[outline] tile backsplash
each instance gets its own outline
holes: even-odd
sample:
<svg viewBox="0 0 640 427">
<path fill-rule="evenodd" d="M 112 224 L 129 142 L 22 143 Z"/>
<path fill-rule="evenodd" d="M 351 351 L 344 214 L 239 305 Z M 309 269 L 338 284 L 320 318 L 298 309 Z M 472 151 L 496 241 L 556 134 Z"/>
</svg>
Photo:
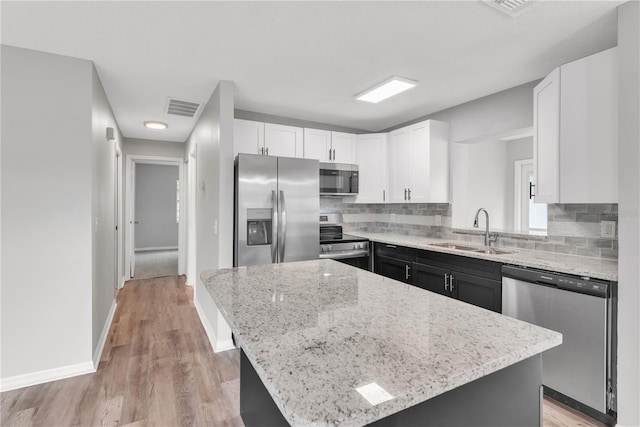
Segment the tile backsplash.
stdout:
<svg viewBox="0 0 640 427">
<path fill-rule="evenodd" d="M 618 259 L 618 240 L 617 236 L 618 204 L 554 204 L 548 206 L 548 236 L 506 235 L 499 235 L 497 246 L 611 259 Z M 342 213 L 344 231 L 388 232 L 411 235 L 466 241 L 483 244 L 483 235 L 469 231 L 452 229 L 451 204 L 357 204 L 345 202 L 340 198 L 320 197 L 320 212 L 325 213 Z M 601 221 L 612 221 L 616 223 L 616 238 L 601 238 Z"/>
</svg>

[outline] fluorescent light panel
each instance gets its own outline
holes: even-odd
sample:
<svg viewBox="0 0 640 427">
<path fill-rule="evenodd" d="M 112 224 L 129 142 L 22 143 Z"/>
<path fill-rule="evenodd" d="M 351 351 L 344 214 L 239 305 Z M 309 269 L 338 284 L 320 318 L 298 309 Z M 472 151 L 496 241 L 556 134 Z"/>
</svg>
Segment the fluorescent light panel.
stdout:
<svg viewBox="0 0 640 427">
<path fill-rule="evenodd" d="M 412 80 L 396 76 L 394 76 L 381 83 L 357 95 L 356 94 L 356 99 L 367 102 L 376 103 L 407 90 L 416 86 L 417 82 Z"/>
</svg>

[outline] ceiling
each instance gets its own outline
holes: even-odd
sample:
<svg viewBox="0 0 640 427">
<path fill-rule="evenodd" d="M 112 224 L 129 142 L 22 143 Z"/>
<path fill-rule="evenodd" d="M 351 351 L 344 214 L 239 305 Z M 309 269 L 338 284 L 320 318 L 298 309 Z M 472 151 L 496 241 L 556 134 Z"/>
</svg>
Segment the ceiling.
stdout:
<svg viewBox="0 0 640 427">
<path fill-rule="evenodd" d="M 375 132 L 446 108 L 543 77 L 556 66 L 616 45 L 617 17 L 615 9 L 621 1 L 598 1 L 536 2 L 514 19 L 479 1 L 341 2 L 318 1 L 286 2 L 151 2 L 147 1 L 59 2 L 1 1 L 1 37 L 4 44 L 93 60 L 124 136 L 128 137 L 185 142 L 196 120 L 165 114 L 167 97 L 206 102 L 220 80 L 233 80 L 236 88 L 235 108 Z M 355 100 L 353 96 L 394 74 L 419 81 L 419 86 L 377 105 Z M 153 131 L 142 126 L 144 120 L 161 120 L 170 124 L 166 131 Z"/>
</svg>

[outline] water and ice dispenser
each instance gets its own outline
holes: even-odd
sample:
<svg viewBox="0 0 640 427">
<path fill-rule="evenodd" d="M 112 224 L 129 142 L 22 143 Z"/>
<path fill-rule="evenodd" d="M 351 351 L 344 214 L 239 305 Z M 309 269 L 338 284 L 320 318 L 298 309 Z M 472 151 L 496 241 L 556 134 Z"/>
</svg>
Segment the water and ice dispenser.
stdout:
<svg viewBox="0 0 640 427">
<path fill-rule="evenodd" d="M 267 245 L 271 245 L 272 241 L 272 221 L 273 211 L 269 208 L 247 208 L 247 246 Z"/>
</svg>

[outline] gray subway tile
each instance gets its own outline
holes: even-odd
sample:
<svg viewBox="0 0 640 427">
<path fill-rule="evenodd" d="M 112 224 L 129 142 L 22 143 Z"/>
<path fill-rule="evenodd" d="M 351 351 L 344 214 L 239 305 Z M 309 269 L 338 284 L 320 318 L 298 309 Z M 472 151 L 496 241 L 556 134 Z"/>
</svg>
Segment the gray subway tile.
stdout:
<svg viewBox="0 0 640 427">
<path fill-rule="evenodd" d="M 534 245 L 534 249 L 537 250 L 541 251 L 554 252 L 554 247 L 555 245 L 551 243 L 544 243 L 536 242 Z"/>
<path fill-rule="evenodd" d="M 554 244 L 554 252 L 566 254 L 572 254 L 572 255 L 576 253 L 576 247 L 571 245 L 560 245 L 556 244 L 555 246 Z"/>
<path fill-rule="evenodd" d="M 576 249 L 576 255 L 582 256 L 593 257 L 600 257 L 600 249 L 598 248 L 583 248 L 579 247 L 577 248 Z"/>
<path fill-rule="evenodd" d="M 613 240 L 611 239 L 599 238 L 589 238 L 586 247 L 593 248 L 599 248 L 612 249 L 613 247 Z"/>
<path fill-rule="evenodd" d="M 599 222 L 600 220 L 600 216 L 599 214 L 591 213 L 587 213 L 577 212 L 576 215 L 576 221 L 579 222 Z"/>
<path fill-rule="evenodd" d="M 618 249 L 601 249 L 601 256 L 602 258 L 611 259 L 618 259 Z"/>
</svg>

